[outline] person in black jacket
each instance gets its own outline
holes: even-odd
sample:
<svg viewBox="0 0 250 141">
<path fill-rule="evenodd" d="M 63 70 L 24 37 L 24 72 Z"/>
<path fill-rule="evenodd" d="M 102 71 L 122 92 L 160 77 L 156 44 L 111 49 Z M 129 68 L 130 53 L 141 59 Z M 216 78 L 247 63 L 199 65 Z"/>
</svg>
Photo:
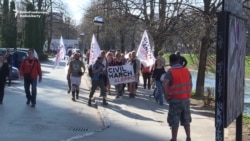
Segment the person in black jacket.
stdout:
<svg viewBox="0 0 250 141">
<path fill-rule="evenodd" d="M 4 62 L 4 56 L 0 54 L 0 104 L 4 103 L 3 102 L 4 94 L 4 90 L 5 86 L 6 78 L 9 77 L 9 68 L 8 64 Z"/>
<path fill-rule="evenodd" d="M 161 75 L 165 73 L 165 69 L 163 65 L 162 60 L 158 58 L 159 59 L 156 59 L 152 76 L 153 80 L 154 79 L 156 86 L 156 92 L 155 99 L 157 103 L 158 101 L 160 105 L 163 105 L 163 96 L 162 85 L 162 81 L 160 80 L 161 76 Z"/>
<path fill-rule="evenodd" d="M 181 56 L 179 51 L 176 51 L 175 53 L 177 56 L 179 60 L 179 63 L 184 67 L 186 67 L 187 63 L 188 63 L 186 59 L 184 58 L 186 57 Z"/>
<path fill-rule="evenodd" d="M 5 57 L 5 62 L 7 62 L 8 63 L 9 71 L 10 72 L 13 70 L 12 69 L 12 56 L 9 49 L 7 47 Z M 8 86 L 12 85 L 11 84 L 11 76 L 12 78 L 11 74 L 12 73 L 9 73 L 8 80 Z"/>
</svg>

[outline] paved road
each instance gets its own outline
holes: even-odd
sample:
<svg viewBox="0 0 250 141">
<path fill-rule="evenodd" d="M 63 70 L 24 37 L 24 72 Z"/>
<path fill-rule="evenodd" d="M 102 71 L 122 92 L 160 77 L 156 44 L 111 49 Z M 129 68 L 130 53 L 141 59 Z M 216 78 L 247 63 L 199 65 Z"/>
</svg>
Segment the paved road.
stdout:
<svg viewBox="0 0 250 141">
<path fill-rule="evenodd" d="M 26 100 L 23 87 L 23 81 L 15 81 L 10 87 L 6 86 L 5 93 L 6 94 L 4 100 L 3 105 L 0 105 L 0 141 L 69 141 L 79 138 L 83 138 L 94 132 L 100 131 L 103 127 L 103 123 L 96 108 L 89 107 L 86 105 L 88 89 L 81 89 L 82 93 L 79 100 L 76 102 L 72 102 L 69 94 L 67 94 L 66 76 L 63 67 L 53 70 L 53 62 L 47 62 L 42 64 L 43 75 L 44 74 L 42 83 L 38 84 L 38 92 L 36 109 L 26 105 Z"/>
<path fill-rule="evenodd" d="M 139 86 L 137 97 L 131 100 L 126 93 L 122 98 L 116 99 L 114 93 L 114 89 L 112 88 L 112 95 L 108 95 L 109 106 L 102 106 L 98 90 L 95 95 L 97 108 L 95 106 L 91 107 L 87 106 L 87 102 L 90 86 L 90 81 L 86 73 L 82 79 L 81 92 L 80 99 L 73 103 L 70 96 L 66 92 L 67 88 L 66 84 L 65 75 L 64 64 L 56 70 L 52 70 L 53 62 L 42 63 L 43 68 L 44 78 L 43 82 L 38 87 L 38 100 L 36 108 L 32 108 L 26 105 L 22 82 L 18 82 L 10 87 L 6 87 L 6 95 L 4 100 L 4 104 L 0 106 L 0 141 L 86 141 L 135 141 L 139 140 L 148 141 L 168 141 L 171 137 L 170 129 L 166 121 L 168 105 L 165 103 L 161 106 L 155 102 L 153 98 L 148 96 L 152 94 L 152 90 L 147 90 L 143 89 Z M 207 111 L 200 111 L 200 108 L 192 105 L 192 117 L 193 121 L 191 127 L 192 141 L 215 141 L 215 136 L 214 119 L 212 114 Z M 185 133 L 182 127 L 179 130 L 178 141 L 185 141 Z M 225 129 L 226 136 L 228 136 L 228 130 Z"/>
</svg>

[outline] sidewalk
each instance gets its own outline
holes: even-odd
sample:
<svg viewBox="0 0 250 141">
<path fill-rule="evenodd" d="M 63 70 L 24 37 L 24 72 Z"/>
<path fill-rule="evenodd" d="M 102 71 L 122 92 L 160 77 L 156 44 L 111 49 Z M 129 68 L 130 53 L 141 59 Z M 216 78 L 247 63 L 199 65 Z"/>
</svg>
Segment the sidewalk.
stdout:
<svg viewBox="0 0 250 141">
<path fill-rule="evenodd" d="M 128 97 L 128 92 L 126 91 L 124 95 L 120 98 L 116 99 L 115 96 L 114 86 L 111 90 L 111 95 L 107 95 L 109 104 L 108 106 L 102 106 L 102 98 L 98 97 L 100 92 L 97 90 L 95 94 L 97 106 L 105 127 L 104 131 L 99 133 L 94 136 L 90 136 L 86 138 L 90 141 L 95 140 L 109 139 L 123 141 L 131 140 L 132 141 L 140 140 L 147 141 L 167 141 L 171 139 L 171 132 L 167 122 L 167 118 L 168 106 L 166 102 L 162 106 L 155 102 L 154 98 L 149 96 L 154 91 L 144 89 L 139 85 L 136 98 L 132 99 Z M 196 107 L 192 104 L 191 109 L 192 114 L 191 133 L 192 141 L 214 141 L 215 139 L 214 115 L 206 111 L 201 111 Z M 183 127 L 180 127 L 178 134 L 178 141 L 186 141 L 186 136 Z M 90 81 L 87 81 L 85 86 L 90 89 Z M 87 75 L 84 75 L 83 79 L 85 80 L 89 79 Z M 228 135 L 228 131 L 229 130 L 225 129 L 225 135 Z"/>
</svg>

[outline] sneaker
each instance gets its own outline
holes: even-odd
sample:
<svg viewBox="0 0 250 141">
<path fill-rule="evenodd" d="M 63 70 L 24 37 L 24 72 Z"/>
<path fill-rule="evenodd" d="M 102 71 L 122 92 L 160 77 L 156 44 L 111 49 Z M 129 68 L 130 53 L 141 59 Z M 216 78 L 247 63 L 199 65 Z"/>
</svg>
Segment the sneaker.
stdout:
<svg viewBox="0 0 250 141">
<path fill-rule="evenodd" d="M 107 99 L 103 99 L 103 105 L 108 105 L 108 104 L 106 100 Z"/>
<path fill-rule="evenodd" d="M 191 141 L 191 138 L 190 137 L 185 140 L 187 141 Z"/>
<path fill-rule="evenodd" d="M 75 101 L 75 98 L 73 96 L 72 101 Z"/>
<path fill-rule="evenodd" d="M 35 108 L 35 104 L 32 104 L 31 107 L 34 108 Z"/>
</svg>

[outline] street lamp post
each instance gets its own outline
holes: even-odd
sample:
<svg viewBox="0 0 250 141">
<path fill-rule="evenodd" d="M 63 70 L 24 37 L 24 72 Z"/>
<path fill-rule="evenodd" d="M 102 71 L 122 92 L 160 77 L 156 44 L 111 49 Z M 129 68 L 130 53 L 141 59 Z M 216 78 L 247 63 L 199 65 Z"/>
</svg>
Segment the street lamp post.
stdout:
<svg viewBox="0 0 250 141">
<path fill-rule="evenodd" d="M 97 26 L 97 41 L 99 41 L 99 27 L 103 25 L 104 23 L 104 21 L 103 17 L 99 16 L 96 16 L 93 21 L 95 23 L 93 24 Z"/>
<path fill-rule="evenodd" d="M 84 48 L 83 43 L 83 38 L 85 34 L 84 33 L 80 33 L 80 37 L 79 48 L 82 52 L 83 50 L 83 46 Z"/>
</svg>

